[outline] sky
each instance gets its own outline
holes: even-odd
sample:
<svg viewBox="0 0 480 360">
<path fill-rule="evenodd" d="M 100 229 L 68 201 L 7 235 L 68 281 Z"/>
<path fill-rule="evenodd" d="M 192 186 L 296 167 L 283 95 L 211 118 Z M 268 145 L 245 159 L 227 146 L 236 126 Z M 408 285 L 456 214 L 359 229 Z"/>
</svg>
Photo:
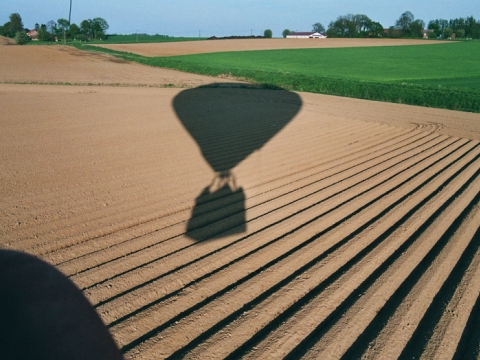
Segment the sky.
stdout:
<svg viewBox="0 0 480 360">
<path fill-rule="evenodd" d="M 356 0 L 326 0 L 308 1 L 278 0 L 185 0 L 181 1 L 139 0 L 72 0 L 72 9 L 71 22 L 79 25 L 82 20 L 100 17 L 108 21 L 109 27 L 106 34 L 131 34 L 136 33 L 159 34 L 180 37 L 194 37 L 263 35 L 264 29 L 271 29 L 274 37 L 281 37 L 284 29 L 295 31 L 310 31 L 314 23 L 321 22 L 327 29 L 329 23 L 340 16 L 350 14 L 365 14 L 373 21 L 380 22 L 385 29 L 393 25 L 403 12 L 408 11 L 412 12 L 416 19 L 421 19 L 427 24 L 431 19 L 451 19 L 471 16 L 480 21 L 480 8 L 478 0 L 442 0 L 430 1 L 408 0 L 397 1 L 373 0 L 363 2 Z M 7 22 L 11 13 L 19 13 L 26 28 L 34 28 L 35 23 L 43 24 L 51 20 L 56 21 L 60 18 L 68 19 L 70 0 L 0 0 L 0 24 Z"/>
</svg>

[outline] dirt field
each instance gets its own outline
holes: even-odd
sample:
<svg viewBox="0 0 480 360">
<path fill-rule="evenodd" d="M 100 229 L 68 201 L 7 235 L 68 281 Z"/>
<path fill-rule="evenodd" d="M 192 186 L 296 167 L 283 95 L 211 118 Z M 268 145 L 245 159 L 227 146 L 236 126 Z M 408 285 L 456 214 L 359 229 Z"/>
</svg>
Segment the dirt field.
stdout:
<svg viewBox="0 0 480 360">
<path fill-rule="evenodd" d="M 0 46 L 0 248 L 24 251 L 42 258 L 68 276 L 86 295 L 111 332 L 127 359 L 178 358 L 379 358 L 478 358 L 480 342 L 480 115 L 303 93 L 239 88 L 228 82 L 217 88 L 194 88 L 220 79 L 194 76 L 115 61 L 106 56 L 81 54 L 68 48 Z M 10 82 L 125 84 L 129 86 L 73 86 L 5 83 Z M 166 81 L 188 88 L 157 88 L 144 85 L 164 86 Z"/>
<path fill-rule="evenodd" d="M 16 43 L 14 39 L 9 38 L 2 36 L 0 36 L 0 46 L 3 45 L 15 45 Z"/>
<path fill-rule="evenodd" d="M 154 68 L 133 63 L 102 54 L 83 52 L 69 46 L 53 45 L 51 46 L 0 46 L 0 82 L 53 84 L 58 83 L 82 84 L 87 85 L 125 85 L 129 86 L 188 87 L 193 87 L 211 83 L 212 79 L 204 76 L 184 73 L 172 70 Z M 216 79 L 221 82 L 226 80 Z"/>
<path fill-rule="evenodd" d="M 130 52 L 145 56 L 169 56 L 228 51 L 263 50 L 282 49 L 321 48 L 355 47 L 364 46 L 386 46 L 419 45 L 428 43 L 435 44 L 440 44 L 440 41 L 403 39 L 333 39 L 254 39 L 216 40 L 170 43 L 132 44 L 116 44 L 96 45 L 103 47 L 120 51 Z"/>
</svg>

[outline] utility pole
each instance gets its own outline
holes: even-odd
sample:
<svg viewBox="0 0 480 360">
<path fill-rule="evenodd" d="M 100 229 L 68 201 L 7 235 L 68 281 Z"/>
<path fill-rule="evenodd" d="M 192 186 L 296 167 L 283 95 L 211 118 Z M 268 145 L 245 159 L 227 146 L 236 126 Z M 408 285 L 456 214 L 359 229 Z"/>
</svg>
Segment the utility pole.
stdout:
<svg viewBox="0 0 480 360">
<path fill-rule="evenodd" d="M 136 43 L 138 43 L 138 30 L 136 30 Z"/>
<path fill-rule="evenodd" d="M 70 0 L 70 4 L 69 17 L 69 25 L 71 25 L 71 14 L 72 4 L 72 0 Z"/>
<path fill-rule="evenodd" d="M 72 0 L 70 0 L 69 16 L 68 24 L 70 27 L 71 23 L 71 14 L 72 4 Z M 64 29 L 64 44 L 66 44 L 66 32 Z"/>
</svg>

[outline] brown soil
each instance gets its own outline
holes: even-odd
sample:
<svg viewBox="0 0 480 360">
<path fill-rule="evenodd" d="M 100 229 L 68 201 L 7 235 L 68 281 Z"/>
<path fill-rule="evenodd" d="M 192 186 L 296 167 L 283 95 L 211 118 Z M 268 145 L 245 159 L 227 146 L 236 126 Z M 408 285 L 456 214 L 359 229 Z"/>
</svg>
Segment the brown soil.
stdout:
<svg viewBox="0 0 480 360">
<path fill-rule="evenodd" d="M 33 254 L 55 266 L 84 291 L 127 358 L 147 359 L 184 356 L 188 358 L 317 358 L 478 357 L 480 336 L 477 325 L 480 312 L 480 115 L 303 93 L 238 88 L 233 85 L 207 89 L 151 88 L 143 85 L 161 85 L 167 71 L 112 61 L 110 57 L 80 53 L 60 47 L 16 47 L 28 52 L 7 53 L 1 48 L 0 81 L 124 83 L 130 86 L 73 86 L 0 83 L 0 248 L 14 249 Z M 172 72 L 182 79 L 172 83 L 194 86 L 220 80 Z M 43 59 L 35 72 L 33 58 Z"/>
<path fill-rule="evenodd" d="M 16 43 L 14 39 L 9 38 L 2 36 L 0 36 L 0 46 L 7 45 L 16 45 Z"/>
<path fill-rule="evenodd" d="M 231 51 L 262 50 L 281 49 L 316 48 L 330 48 L 349 47 L 372 46 L 394 46 L 409 45 L 438 44 L 443 42 L 435 40 L 391 39 L 349 39 L 327 38 L 325 39 L 240 39 L 230 40 L 232 39 L 166 43 L 134 44 L 115 44 L 95 45 L 115 50 L 134 53 L 145 56 L 169 56 L 216 52 Z"/>
<path fill-rule="evenodd" d="M 112 56 L 90 52 L 84 52 L 69 46 L 53 45 L 51 46 L 10 46 L 0 47 L 0 82 L 43 83 L 68 83 L 73 84 L 147 86 L 158 86 L 193 87 L 211 83 L 213 79 L 201 75 L 187 74 L 181 72 L 145 66 L 119 59 Z M 225 80 L 219 79 L 220 82 Z"/>
</svg>

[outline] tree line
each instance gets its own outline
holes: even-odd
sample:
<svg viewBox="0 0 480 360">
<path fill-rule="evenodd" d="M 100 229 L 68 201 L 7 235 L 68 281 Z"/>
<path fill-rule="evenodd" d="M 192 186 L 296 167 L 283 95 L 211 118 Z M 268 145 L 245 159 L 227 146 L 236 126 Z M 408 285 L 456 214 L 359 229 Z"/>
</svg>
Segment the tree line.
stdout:
<svg viewBox="0 0 480 360">
<path fill-rule="evenodd" d="M 371 20 L 368 16 L 361 14 L 348 14 L 343 16 L 339 16 L 336 20 L 330 22 L 326 31 L 324 26 L 320 23 L 316 23 L 312 25 L 312 31 L 321 33 L 325 33 L 329 37 L 348 37 L 352 38 L 373 37 L 424 38 L 425 22 L 420 19 L 416 19 L 410 11 L 406 11 L 396 20 L 395 25 L 385 29 L 382 24 Z M 449 20 L 441 19 L 430 20 L 427 27 L 427 34 L 429 38 L 461 38 L 480 39 L 480 21 L 476 21 L 474 17 L 472 16 L 465 18 L 458 18 Z M 292 32 L 288 29 L 285 29 L 282 34 L 285 37 Z"/>
<path fill-rule="evenodd" d="M 41 24 L 36 23 L 34 28 L 37 32 L 37 40 L 42 41 L 53 41 L 55 38 L 60 39 L 73 39 L 82 41 L 97 40 L 104 40 L 106 37 L 106 31 L 109 27 L 108 22 L 104 19 L 100 17 L 84 20 L 78 25 L 74 23 L 70 24 L 69 21 L 63 18 L 58 19 L 57 22 L 50 20 L 45 24 Z M 25 28 L 21 17 L 18 13 L 14 13 L 9 16 L 9 21 L 0 26 L 0 35 L 16 39 L 18 44 L 24 44 L 32 39 L 27 34 L 31 29 Z"/>
<path fill-rule="evenodd" d="M 416 19 L 410 11 L 406 11 L 396 20 L 395 25 L 385 29 L 381 24 L 370 19 L 366 14 L 349 14 L 339 17 L 334 21 L 330 22 L 327 29 L 319 22 L 312 25 L 312 31 L 324 33 L 329 37 L 348 37 L 352 38 L 373 37 L 424 38 L 425 21 Z M 68 20 L 61 18 L 56 21 L 51 20 L 44 24 L 35 24 L 34 28 L 37 32 L 37 41 L 51 41 L 55 39 L 73 39 L 82 41 L 97 40 L 104 40 L 109 26 L 105 19 L 97 17 L 92 19 L 83 20 L 79 26 L 74 23 L 70 24 Z M 472 16 L 464 18 L 458 18 L 449 20 L 443 19 L 430 20 L 427 27 L 427 37 L 432 38 L 459 38 L 480 39 L 480 22 Z M 0 35 L 16 39 L 18 44 L 23 44 L 31 40 L 27 33 L 29 29 L 25 28 L 21 17 L 18 13 L 14 13 L 9 16 L 9 21 L 0 26 Z M 266 29 L 263 37 L 272 37 L 271 29 Z M 285 37 L 292 32 L 288 28 L 281 33 Z"/>
</svg>

